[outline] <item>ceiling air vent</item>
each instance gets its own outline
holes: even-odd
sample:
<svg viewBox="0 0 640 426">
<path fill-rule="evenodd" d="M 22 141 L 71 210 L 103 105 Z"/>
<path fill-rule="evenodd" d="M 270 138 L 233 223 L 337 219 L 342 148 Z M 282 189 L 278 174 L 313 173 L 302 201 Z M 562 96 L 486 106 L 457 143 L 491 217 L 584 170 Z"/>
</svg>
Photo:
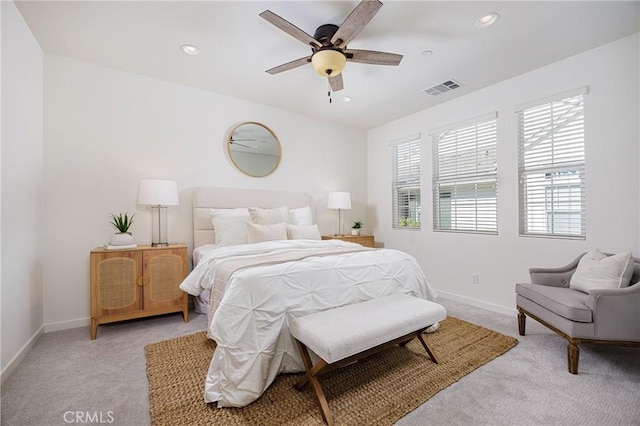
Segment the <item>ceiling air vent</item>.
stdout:
<svg viewBox="0 0 640 426">
<path fill-rule="evenodd" d="M 443 93 L 445 93 L 458 88 L 462 86 L 460 83 L 452 79 L 450 79 L 434 86 L 423 90 L 428 94 L 433 96 L 437 96 Z"/>
</svg>

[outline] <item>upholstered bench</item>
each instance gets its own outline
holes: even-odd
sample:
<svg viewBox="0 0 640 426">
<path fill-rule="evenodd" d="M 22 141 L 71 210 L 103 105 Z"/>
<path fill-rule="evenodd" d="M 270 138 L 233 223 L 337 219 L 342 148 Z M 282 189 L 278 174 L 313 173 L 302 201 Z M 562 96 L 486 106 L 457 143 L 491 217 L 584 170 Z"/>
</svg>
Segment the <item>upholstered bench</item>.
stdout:
<svg viewBox="0 0 640 426">
<path fill-rule="evenodd" d="M 447 314 L 444 307 L 436 303 L 403 294 L 396 294 L 388 296 L 324 311 L 295 319 L 290 324 L 290 331 L 298 346 L 307 373 L 294 386 L 300 391 L 309 381 L 317 398 L 324 418 L 328 425 L 333 425 L 333 419 L 321 386 L 316 376 L 320 374 L 348 364 L 395 344 L 404 345 L 417 336 L 433 362 L 438 363 L 435 353 L 430 349 L 421 333 L 430 326 L 445 319 Z M 316 364 L 312 364 L 308 349 L 314 352 L 320 359 Z"/>
</svg>

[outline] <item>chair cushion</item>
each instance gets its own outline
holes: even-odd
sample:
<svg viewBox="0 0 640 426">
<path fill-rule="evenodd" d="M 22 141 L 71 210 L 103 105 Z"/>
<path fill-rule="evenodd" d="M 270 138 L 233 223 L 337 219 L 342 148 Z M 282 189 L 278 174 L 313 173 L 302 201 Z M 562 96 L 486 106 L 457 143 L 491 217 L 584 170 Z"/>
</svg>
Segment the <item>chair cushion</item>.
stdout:
<svg viewBox="0 0 640 426">
<path fill-rule="evenodd" d="M 633 260 L 631 252 L 625 252 L 610 256 L 605 255 L 596 248 L 584 255 L 580 261 L 570 281 L 570 288 L 587 293 L 594 289 L 619 288 L 628 286 L 630 282 L 633 272 Z"/>
<path fill-rule="evenodd" d="M 516 293 L 555 313 L 569 320 L 579 322 L 589 323 L 593 321 L 592 311 L 587 307 L 586 303 L 589 296 L 585 293 L 568 288 L 558 287 L 553 287 L 536 284 L 522 284 L 520 283 L 516 285 Z"/>
</svg>

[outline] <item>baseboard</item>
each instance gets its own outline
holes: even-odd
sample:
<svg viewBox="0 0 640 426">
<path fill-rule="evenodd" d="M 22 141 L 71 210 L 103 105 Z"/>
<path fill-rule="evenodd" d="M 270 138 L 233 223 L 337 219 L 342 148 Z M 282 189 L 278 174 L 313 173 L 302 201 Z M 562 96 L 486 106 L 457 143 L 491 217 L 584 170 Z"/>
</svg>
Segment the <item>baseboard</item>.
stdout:
<svg viewBox="0 0 640 426">
<path fill-rule="evenodd" d="M 91 321 L 90 318 L 82 318 L 79 319 L 64 321 L 53 323 L 45 324 L 44 328 L 44 332 L 46 333 L 76 328 L 90 326 Z"/>
<path fill-rule="evenodd" d="M 510 308 L 499 305 L 494 304 L 480 300 L 467 297 L 452 293 L 446 292 L 441 290 L 437 290 L 439 296 L 443 297 L 443 298 L 458 302 L 463 303 L 490 311 L 513 317 L 517 317 L 517 310 L 514 308 Z"/>
<path fill-rule="evenodd" d="M 4 384 L 5 380 L 9 377 L 18 366 L 24 358 L 34 346 L 42 335 L 45 333 L 45 326 L 43 325 L 29 340 L 18 352 L 9 362 L 5 368 L 0 372 L 0 388 Z"/>
</svg>

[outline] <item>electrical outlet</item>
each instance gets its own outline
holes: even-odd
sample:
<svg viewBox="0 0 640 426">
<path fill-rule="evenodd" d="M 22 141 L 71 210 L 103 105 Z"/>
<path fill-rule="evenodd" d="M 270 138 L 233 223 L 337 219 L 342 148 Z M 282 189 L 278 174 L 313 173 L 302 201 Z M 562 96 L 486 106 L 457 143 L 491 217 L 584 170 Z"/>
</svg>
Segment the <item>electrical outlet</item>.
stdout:
<svg viewBox="0 0 640 426">
<path fill-rule="evenodd" d="M 472 284 L 478 284 L 479 280 L 479 275 L 477 274 L 473 274 L 472 277 Z"/>
</svg>

